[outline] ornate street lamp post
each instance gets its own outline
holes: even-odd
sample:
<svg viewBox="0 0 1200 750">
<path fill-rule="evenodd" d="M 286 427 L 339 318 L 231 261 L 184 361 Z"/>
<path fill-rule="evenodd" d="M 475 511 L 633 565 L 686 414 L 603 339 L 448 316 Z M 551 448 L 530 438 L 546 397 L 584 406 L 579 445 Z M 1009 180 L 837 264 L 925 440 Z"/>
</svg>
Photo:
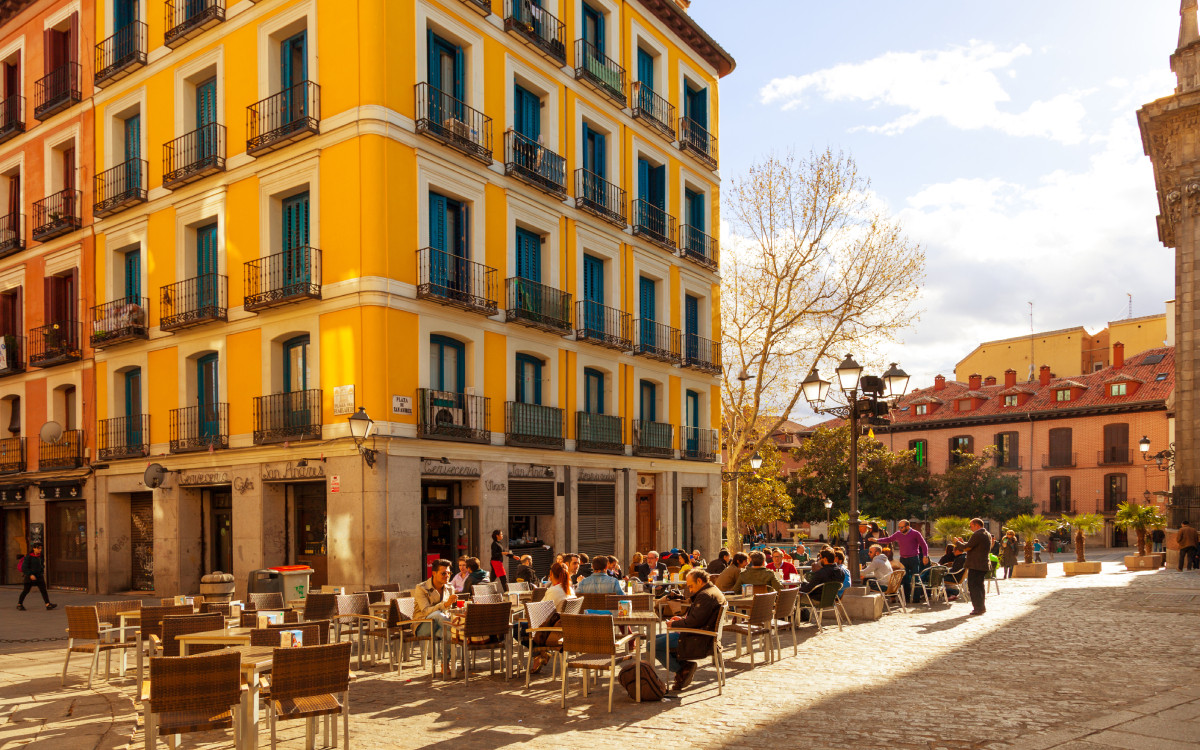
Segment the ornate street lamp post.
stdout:
<svg viewBox="0 0 1200 750">
<path fill-rule="evenodd" d="M 722 480 L 726 482 L 733 482 L 733 490 L 731 494 L 731 510 L 728 517 L 733 528 L 727 529 L 729 536 L 727 544 L 737 545 L 732 547 L 733 551 L 741 551 L 741 538 L 739 526 L 739 516 L 737 506 L 739 499 L 739 478 L 743 476 L 755 476 L 762 465 L 763 459 L 757 451 L 750 459 L 751 471 L 722 471 Z"/>
</svg>

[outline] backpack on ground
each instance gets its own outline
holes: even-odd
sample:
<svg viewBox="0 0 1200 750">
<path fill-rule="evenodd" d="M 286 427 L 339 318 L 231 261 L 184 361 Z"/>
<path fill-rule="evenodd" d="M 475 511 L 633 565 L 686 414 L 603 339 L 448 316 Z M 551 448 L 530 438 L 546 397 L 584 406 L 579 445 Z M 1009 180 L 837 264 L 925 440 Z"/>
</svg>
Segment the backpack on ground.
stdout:
<svg viewBox="0 0 1200 750">
<path fill-rule="evenodd" d="M 641 702 L 657 702 L 663 699 L 667 691 L 667 686 L 657 674 L 652 664 L 644 662 L 641 667 Z M 618 680 L 625 689 L 631 699 L 636 700 L 635 679 L 636 665 L 631 664 L 623 668 L 618 675 Z"/>
</svg>

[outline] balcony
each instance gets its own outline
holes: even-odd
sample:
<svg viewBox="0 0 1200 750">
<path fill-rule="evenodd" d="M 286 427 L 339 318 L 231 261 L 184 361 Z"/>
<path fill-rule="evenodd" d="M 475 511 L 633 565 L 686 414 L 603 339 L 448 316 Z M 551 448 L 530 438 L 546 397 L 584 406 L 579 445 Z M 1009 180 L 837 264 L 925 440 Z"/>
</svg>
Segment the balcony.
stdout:
<svg viewBox="0 0 1200 750">
<path fill-rule="evenodd" d="M 576 450 L 584 452 L 624 455 L 625 451 L 623 432 L 624 421 L 622 417 L 576 411 Z"/>
<path fill-rule="evenodd" d="M 492 160 L 492 118 L 468 106 L 463 102 L 425 83 L 417 83 L 416 88 L 417 131 L 425 134 L 444 144 L 484 163 L 490 165 Z"/>
<path fill-rule="evenodd" d="M 490 399 L 470 394 L 428 389 L 417 389 L 418 436 L 424 438 L 476 443 L 490 443 Z"/>
<path fill-rule="evenodd" d="M 11 96 L 0 102 L 0 144 L 9 140 L 26 131 L 24 115 L 25 105 L 25 98 L 21 96 Z"/>
<path fill-rule="evenodd" d="M 102 87 L 120 80 L 147 64 L 148 36 L 148 27 L 144 22 L 133 21 L 95 46 L 95 65 L 94 82 L 97 87 Z"/>
<path fill-rule="evenodd" d="M 692 333 L 685 333 L 683 337 L 684 349 L 683 366 L 714 374 L 720 374 L 723 369 L 721 358 L 721 346 L 720 342 L 707 339 Z"/>
<path fill-rule="evenodd" d="M 715 238 L 692 226 L 686 224 L 681 227 L 679 251 L 683 257 L 707 269 L 714 271 L 718 270 L 718 262 L 717 258 L 718 242 Z"/>
<path fill-rule="evenodd" d="M 602 346 L 628 352 L 633 350 L 631 314 L 591 301 L 584 300 L 577 303 L 576 320 L 576 334 L 577 340 L 585 341 Z"/>
<path fill-rule="evenodd" d="M 11 334 L 0 335 L 0 377 L 21 373 L 25 371 L 25 337 Z"/>
<path fill-rule="evenodd" d="M 434 248 L 425 248 L 418 251 L 418 280 L 417 297 L 489 316 L 498 313 L 496 270 L 492 268 Z"/>
<path fill-rule="evenodd" d="M 512 176 L 558 199 L 564 199 L 567 193 L 565 181 L 566 163 L 563 157 L 521 134 L 511 130 L 505 133 L 505 174 Z"/>
<path fill-rule="evenodd" d="M 1074 468 L 1077 464 L 1077 454 L 1073 453 L 1053 453 L 1051 454 L 1043 454 L 1042 459 L 1042 468 Z"/>
<path fill-rule="evenodd" d="M 717 430 L 684 426 L 682 430 L 681 446 L 683 459 L 688 460 L 707 462 L 713 462 L 720 450 Z"/>
<path fill-rule="evenodd" d="M 24 237 L 25 219 L 24 215 L 18 214 L 10 214 L 0 218 L 0 258 L 12 255 L 24 250 L 26 245 Z"/>
<path fill-rule="evenodd" d="M 32 238 L 37 241 L 44 242 L 77 230 L 81 227 L 81 215 L 82 194 L 80 190 L 66 189 L 34 202 L 34 225 L 32 231 Z"/>
<path fill-rule="evenodd" d="M 625 69 L 586 40 L 580 38 L 576 42 L 575 57 L 576 63 L 575 78 L 589 85 L 612 99 L 623 109 L 627 102 L 625 91 Z"/>
<path fill-rule="evenodd" d="M 304 246 L 266 257 L 246 262 L 244 282 L 245 291 L 244 310 L 257 311 L 307 299 L 320 300 L 322 291 L 321 277 L 321 253 L 315 248 Z"/>
<path fill-rule="evenodd" d="M 257 445 L 312 439 L 319 440 L 322 435 L 322 392 L 319 388 L 309 390 L 281 393 L 254 398 L 254 424 L 253 441 Z"/>
<path fill-rule="evenodd" d="M 565 444 L 565 414 L 563 409 L 541 405 L 508 401 L 506 405 L 506 431 L 505 444 L 511 446 L 556 449 L 562 449 Z"/>
<path fill-rule="evenodd" d="M 633 455 L 672 458 L 674 454 L 673 439 L 673 425 L 664 423 L 640 420 L 633 420 Z"/>
<path fill-rule="evenodd" d="M 173 49 L 225 20 L 224 0 L 167 0 L 165 7 L 165 23 L 164 44 Z"/>
<path fill-rule="evenodd" d="M 1131 465 L 1134 463 L 1133 458 L 1133 452 L 1127 447 L 1110 447 L 1104 450 L 1099 451 L 1097 461 L 1098 465 L 1106 466 L 1115 465 Z"/>
<path fill-rule="evenodd" d="M 637 236 L 641 236 L 660 246 L 673 252 L 676 248 L 676 219 L 661 208 L 646 200 L 640 198 L 632 202 L 633 214 L 633 233 Z"/>
<path fill-rule="evenodd" d="M 633 82 L 632 87 L 632 116 L 643 121 L 670 141 L 674 141 L 676 137 L 674 125 L 676 121 L 675 107 L 651 88 L 641 82 Z"/>
<path fill-rule="evenodd" d="M 226 321 L 228 304 L 227 292 L 228 280 L 226 276 L 215 274 L 206 274 L 162 287 L 160 303 L 160 328 L 165 331 L 181 330 L 216 321 Z"/>
<path fill-rule="evenodd" d="M 680 117 L 679 122 L 679 149 L 689 153 L 714 171 L 718 166 L 716 144 L 717 139 L 692 119 L 687 117 Z"/>
<path fill-rule="evenodd" d="M 994 453 L 992 457 L 993 465 L 1000 469 L 1009 470 L 1021 470 L 1023 467 L 1023 459 L 1019 456 L 1006 456 L 1000 453 Z"/>
<path fill-rule="evenodd" d="M 35 82 L 35 103 L 34 114 L 36 119 L 43 121 L 81 101 L 81 64 L 74 62 L 68 62 Z"/>
<path fill-rule="evenodd" d="M 26 471 L 26 437 L 11 437 L 0 439 L 0 475 L 20 474 Z"/>
<path fill-rule="evenodd" d="M 93 208 L 94 217 L 98 219 L 112 215 L 133 206 L 147 201 L 148 191 L 148 161 L 143 159 L 132 159 L 98 174 L 94 178 L 94 192 L 95 202 Z"/>
<path fill-rule="evenodd" d="M 98 436 L 98 460 L 103 461 L 130 458 L 138 458 L 148 456 L 150 451 L 150 415 L 139 414 L 99 421 Z"/>
<path fill-rule="evenodd" d="M 46 325 L 29 330 L 29 340 L 28 364 L 32 367 L 45 368 L 82 360 L 82 327 L 79 321 L 68 320 L 52 322 Z"/>
<path fill-rule="evenodd" d="M 1068 500 L 1065 501 L 1052 499 L 1049 503 L 1047 512 L 1052 515 L 1072 514 L 1073 510 L 1072 503 Z"/>
<path fill-rule="evenodd" d="M 564 23 L 531 0 L 505 0 L 505 12 L 504 27 L 506 31 L 513 32 L 523 41 L 559 65 L 566 64 Z"/>
<path fill-rule="evenodd" d="M 92 307 L 90 343 L 93 348 L 100 349 L 137 340 L 147 340 L 149 330 L 148 319 L 149 299 L 144 297 L 127 297 Z"/>
<path fill-rule="evenodd" d="M 1117 513 L 1120 504 L 1128 502 L 1128 497 L 1122 492 L 1109 495 L 1104 498 L 1103 513 Z"/>
<path fill-rule="evenodd" d="M 229 442 L 228 415 L 228 403 L 211 403 L 170 410 L 169 452 L 174 453 L 194 452 L 228 448 Z"/>
<path fill-rule="evenodd" d="M 576 170 L 576 193 L 575 204 L 577 208 L 593 214 L 604 220 L 624 230 L 627 224 L 626 194 L 622 188 L 605 180 L 595 173 L 581 168 Z"/>
<path fill-rule="evenodd" d="M 76 429 L 64 431 L 61 437 L 55 443 L 49 443 L 39 440 L 38 471 L 73 469 L 81 467 L 87 463 L 85 453 L 85 434 L 83 430 Z"/>
<path fill-rule="evenodd" d="M 491 0 L 463 0 L 468 7 L 486 17 L 491 14 Z"/>
<path fill-rule="evenodd" d="M 312 81 L 303 81 L 281 92 L 247 107 L 247 153 L 254 156 L 267 153 L 320 133 L 320 87 Z"/>
<path fill-rule="evenodd" d="M 674 364 L 681 363 L 680 342 L 680 334 L 679 330 L 650 319 L 639 319 L 634 321 L 634 327 L 638 334 L 638 339 L 634 353 Z"/>
<path fill-rule="evenodd" d="M 569 334 L 571 330 L 571 295 L 548 286 L 524 278 L 514 277 L 506 280 L 506 322 L 513 322 L 557 334 Z"/>
<path fill-rule="evenodd" d="M 218 123 L 209 123 L 164 145 L 164 163 L 163 188 L 174 189 L 189 184 L 205 177 L 225 170 L 226 138 L 226 128 Z"/>
</svg>

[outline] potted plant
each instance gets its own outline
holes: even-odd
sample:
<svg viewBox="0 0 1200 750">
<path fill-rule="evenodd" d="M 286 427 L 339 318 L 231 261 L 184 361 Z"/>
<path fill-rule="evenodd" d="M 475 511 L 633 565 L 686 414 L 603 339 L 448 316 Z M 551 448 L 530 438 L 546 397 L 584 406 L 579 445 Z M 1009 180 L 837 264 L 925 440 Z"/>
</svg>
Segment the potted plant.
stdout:
<svg viewBox="0 0 1200 750">
<path fill-rule="evenodd" d="M 1065 576 L 1070 576 L 1082 574 L 1093 574 L 1101 572 L 1101 562 L 1087 562 L 1085 558 L 1085 535 L 1095 534 L 1102 530 L 1105 522 L 1103 516 L 1093 513 L 1080 513 L 1074 516 L 1064 515 L 1061 520 L 1064 526 L 1068 526 L 1073 530 L 1075 546 L 1076 562 L 1063 562 Z"/>
<path fill-rule="evenodd" d="M 1153 507 L 1140 505 L 1136 503 L 1124 502 L 1119 504 L 1114 520 L 1115 527 L 1121 529 L 1133 529 L 1136 533 L 1138 554 L 1125 556 L 1124 563 L 1128 569 L 1156 569 L 1163 564 L 1162 554 L 1146 554 L 1146 531 L 1166 526 L 1166 518 Z"/>
<path fill-rule="evenodd" d="M 1034 541 L 1039 535 L 1047 534 L 1057 528 L 1056 523 L 1040 514 L 1021 514 L 1010 520 L 1005 526 L 1024 538 L 1025 561 L 1015 566 L 1013 573 L 1014 577 L 1033 577 L 1044 578 L 1047 574 L 1047 563 L 1034 562 Z"/>
</svg>

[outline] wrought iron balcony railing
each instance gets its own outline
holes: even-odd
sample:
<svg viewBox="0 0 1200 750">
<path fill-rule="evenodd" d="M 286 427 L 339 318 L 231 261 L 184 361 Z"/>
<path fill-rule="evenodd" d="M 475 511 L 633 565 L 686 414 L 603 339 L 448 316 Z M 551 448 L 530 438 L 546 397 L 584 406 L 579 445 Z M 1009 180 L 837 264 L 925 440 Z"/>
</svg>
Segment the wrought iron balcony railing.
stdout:
<svg viewBox="0 0 1200 750">
<path fill-rule="evenodd" d="M 0 218 L 0 258 L 12 255 L 25 249 L 26 245 L 24 232 L 25 226 L 25 216 L 21 214 L 10 214 Z"/>
<path fill-rule="evenodd" d="M 571 294 L 547 286 L 524 278 L 514 277 L 506 280 L 506 320 L 555 333 L 566 334 L 571 333 Z"/>
<path fill-rule="evenodd" d="M 486 17 L 491 14 L 491 0 L 464 0 L 464 3 L 473 10 Z"/>
<path fill-rule="evenodd" d="M 559 408 L 527 403 L 508 401 L 506 405 L 506 445 L 540 448 L 562 449 L 565 444 L 565 411 Z"/>
<path fill-rule="evenodd" d="M 131 341 L 148 339 L 149 325 L 148 319 L 149 299 L 144 297 L 126 297 L 92 307 L 90 342 L 93 348 L 100 349 Z"/>
<path fill-rule="evenodd" d="M 93 213 L 96 218 L 102 218 L 119 212 L 127 208 L 147 201 L 148 193 L 148 161 L 143 159 L 131 159 L 94 176 L 94 199 Z"/>
<path fill-rule="evenodd" d="M 676 120 L 675 107 L 664 98 L 656 93 L 652 87 L 639 81 L 632 84 L 632 114 L 634 118 L 642 120 L 669 140 L 675 141 L 675 129 L 674 124 Z"/>
<path fill-rule="evenodd" d="M 633 453 L 640 456 L 673 457 L 674 453 L 674 443 L 673 425 L 665 423 L 641 420 L 633 420 Z"/>
<path fill-rule="evenodd" d="M 85 446 L 85 431 L 78 429 L 64 431 L 61 437 L 55 443 L 48 443 L 39 439 L 38 471 L 70 469 L 82 467 L 86 464 Z"/>
<path fill-rule="evenodd" d="M 498 312 L 496 270 L 492 268 L 434 248 L 424 248 L 418 251 L 418 282 L 417 297 L 491 316 Z"/>
<path fill-rule="evenodd" d="M 228 413 L 228 403 L 202 403 L 194 406 L 170 410 L 169 452 L 176 453 L 203 451 L 228 448 L 229 442 Z"/>
<path fill-rule="evenodd" d="M 281 393 L 254 398 L 254 427 L 253 440 L 256 445 L 308 439 L 320 439 L 322 434 L 322 392 L 319 388 L 309 390 Z"/>
<path fill-rule="evenodd" d="M 634 234 L 645 238 L 672 251 L 676 248 L 676 219 L 664 210 L 645 199 L 637 199 L 632 202 L 633 214 L 633 230 Z"/>
<path fill-rule="evenodd" d="M 693 333 L 684 333 L 683 338 L 683 362 L 684 366 L 710 373 L 717 374 L 722 373 L 721 348 L 721 343 L 701 337 Z"/>
<path fill-rule="evenodd" d="M 442 143 L 486 164 L 490 164 L 492 160 L 492 119 L 467 105 L 463 102 L 425 83 L 417 83 L 415 89 L 416 93 L 417 131 L 426 134 Z"/>
<path fill-rule="evenodd" d="M 21 437 L 0 438 L 0 475 L 20 474 L 26 472 L 26 438 Z"/>
<path fill-rule="evenodd" d="M 695 121 L 687 117 L 680 117 L 679 122 L 679 149 L 691 153 L 696 159 L 715 170 L 718 165 L 716 145 L 717 139 Z"/>
<path fill-rule="evenodd" d="M 82 191 L 66 189 L 34 202 L 34 225 L 32 231 L 32 238 L 37 241 L 45 241 L 78 230 L 81 226 Z"/>
<path fill-rule="evenodd" d="M 566 185 L 565 180 L 566 162 L 564 158 L 527 137 L 515 131 L 509 130 L 505 135 L 505 173 L 515 177 L 557 198 L 566 198 Z"/>
<path fill-rule="evenodd" d="M 0 144 L 9 140 L 26 131 L 25 130 L 25 97 L 13 95 L 0 102 Z"/>
<path fill-rule="evenodd" d="M 1048 504 L 1048 512 L 1051 514 L 1069 514 L 1073 513 L 1073 506 L 1072 502 L 1068 500 L 1064 501 L 1059 501 L 1051 500 Z"/>
<path fill-rule="evenodd" d="M 35 82 L 34 114 L 36 119 L 45 120 L 81 101 L 81 65 L 76 62 L 69 62 L 50 72 Z"/>
<path fill-rule="evenodd" d="M 625 69 L 585 39 L 577 39 L 575 51 L 575 78 L 585 82 L 611 98 L 623 108 L 627 102 L 625 91 Z"/>
<path fill-rule="evenodd" d="M 165 7 L 165 23 L 164 44 L 171 48 L 175 48 L 225 20 L 224 0 L 167 0 Z"/>
<path fill-rule="evenodd" d="M 603 453 L 621 455 L 625 454 L 624 433 L 623 434 L 624 422 L 623 417 L 576 411 L 576 450 L 584 452 Z"/>
<path fill-rule="evenodd" d="M 302 81 L 283 91 L 249 106 L 247 114 L 247 153 L 254 156 L 270 152 L 320 132 L 320 86 L 312 81 Z"/>
<path fill-rule="evenodd" d="M 25 337 L 13 334 L 2 334 L 0 338 L 0 377 L 16 374 L 25 371 Z"/>
<path fill-rule="evenodd" d="M 117 31 L 111 36 L 97 44 L 95 48 L 95 65 L 94 82 L 97 87 L 102 87 L 120 80 L 147 64 L 148 38 L 148 28 L 145 22 L 133 21 Z"/>
<path fill-rule="evenodd" d="M 256 311 L 306 299 L 321 299 L 322 284 L 321 279 L 321 253 L 315 248 L 305 246 L 284 251 L 274 255 L 246 262 L 244 282 L 245 289 L 244 310 Z"/>
<path fill-rule="evenodd" d="M 228 281 L 226 276 L 215 274 L 205 274 L 161 287 L 160 310 L 160 329 L 168 331 L 180 330 L 215 321 L 227 321 L 228 301 Z"/>
<path fill-rule="evenodd" d="M 1115 493 L 1107 495 L 1104 499 L 1104 513 L 1114 513 L 1118 511 L 1120 504 L 1128 502 L 1127 494 L 1123 493 Z"/>
<path fill-rule="evenodd" d="M 164 145 L 164 164 L 163 187 L 173 189 L 225 170 L 226 138 L 226 128 L 218 123 L 209 123 Z"/>
<path fill-rule="evenodd" d="M 100 420 L 98 435 L 98 460 L 104 461 L 148 456 L 150 451 L 150 414 L 135 414 L 122 417 Z"/>
<path fill-rule="evenodd" d="M 685 426 L 681 428 L 682 434 L 681 440 L 682 458 L 696 461 L 713 462 L 720 449 L 719 439 L 716 430 L 703 428 Z"/>
<path fill-rule="evenodd" d="M 633 350 L 631 314 L 609 307 L 600 303 L 587 300 L 577 302 L 576 321 L 576 336 L 578 340 L 585 340 L 598 345 L 625 351 Z"/>
<path fill-rule="evenodd" d="M 1133 452 L 1127 447 L 1110 447 L 1098 452 L 1097 464 L 1102 465 L 1129 465 L 1133 463 Z"/>
<path fill-rule="evenodd" d="M 490 424 L 490 399 L 476 395 L 428 389 L 417 389 L 418 436 L 426 438 L 478 443 L 489 443 L 491 439 Z"/>
<path fill-rule="evenodd" d="M 715 238 L 692 226 L 686 224 L 681 227 L 679 248 L 682 256 L 710 270 L 717 270 L 718 266 L 717 252 L 718 242 Z"/>
<path fill-rule="evenodd" d="M 28 364 L 32 367 L 50 367 L 82 359 L 82 326 L 78 320 L 65 320 L 52 322 L 29 330 L 29 341 Z"/>
<path fill-rule="evenodd" d="M 1071 468 L 1077 466 L 1077 455 L 1074 453 L 1051 453 L 1042 455 L 1042 468 Z"/>
<path fill-rule="evenodd" d="M 634 353 L 673 363 L 681 362 L 680 343 L 680 334 L 679 330 L 653 320 L 642 318 L 634 321 L 634 327 L 638 334 L 638 340 Z"/>
<path fill-rule="evenodd" d="M 623 229 L 627 226 L 626 194 L 623 189 L 592 172 L 581 168 L 575 171 L 576 181 L 576 193 L 575 204 L 577 208 L 593 214 Z"/>
<path fill-rule="evenodd" d="M 1021 470 L 1023 463 L 1022 456 L 1006 455 L 1000 452 L 995 452 L 992 457 L 993 464 L 998 468 L 1012 470 Z"/>
<path fill-rule="evenodd" d="M 504 25 L 506 30 L 515 33 L 532 47 L 561 65 L 566 62 L 564 24 L 549 12 L 538 5 L 532 0 L 505 0 L 505 14 Z"/>
</svg>

